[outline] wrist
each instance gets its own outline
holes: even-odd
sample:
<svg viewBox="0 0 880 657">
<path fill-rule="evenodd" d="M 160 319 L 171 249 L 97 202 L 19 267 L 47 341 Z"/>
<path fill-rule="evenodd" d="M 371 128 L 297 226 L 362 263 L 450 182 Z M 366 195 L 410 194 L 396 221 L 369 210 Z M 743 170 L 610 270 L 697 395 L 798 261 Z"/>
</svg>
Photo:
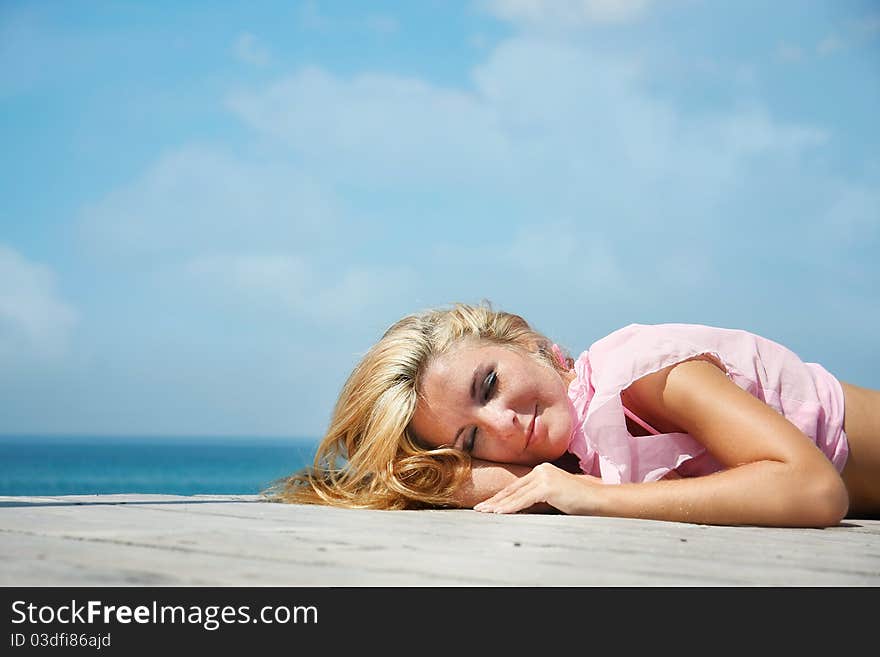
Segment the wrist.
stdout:
<svg viewBox="0 0 880 657">
<path fill-rule="evenodd" d="M 560 500 L 566 508 L 560 510 L 566 513 L 574 515 L 590 515 L 597 516 L 606 515 L 605 510 L 611 507 L 606 497 L 606 493 L 609 486 L 604 485 L 599 478 L 589 475 L 568 473 L 567 476 L 571 478 L 575 485 L 569 488 L 570 493 Z"/>
</svg>

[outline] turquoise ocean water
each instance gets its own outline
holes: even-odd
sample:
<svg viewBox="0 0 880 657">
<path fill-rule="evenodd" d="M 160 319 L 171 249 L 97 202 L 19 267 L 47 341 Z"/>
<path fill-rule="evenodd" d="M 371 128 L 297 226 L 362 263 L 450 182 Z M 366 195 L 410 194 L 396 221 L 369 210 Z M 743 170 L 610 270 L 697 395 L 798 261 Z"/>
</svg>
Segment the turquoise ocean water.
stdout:
<svg viewBox="0 0 880 657">
<path fill-rule="evenodd" d="M 257 494 L 274 480 L 311 463 L 316 441 L 311 439 L 219 438 L 165 438 L 58 436 L 0 436 L 0 495 L 60 495 L 138 493 L 189 495 L 202 494 Z"/>
</svg>

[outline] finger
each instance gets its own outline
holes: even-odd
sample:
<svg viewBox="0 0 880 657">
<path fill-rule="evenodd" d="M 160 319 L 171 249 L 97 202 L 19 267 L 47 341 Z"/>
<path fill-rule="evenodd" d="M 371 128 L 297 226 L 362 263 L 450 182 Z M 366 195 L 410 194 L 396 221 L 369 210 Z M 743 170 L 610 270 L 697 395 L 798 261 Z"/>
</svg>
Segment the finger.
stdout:
<svg viewBox="0 0 880 657">
<path fill-rule="evenodd" d="M 539 502 L 544 501 L 543 488 L 539 482 L 532 481 L 525 484 L 510 492 L 503 496 L 499 493 L 496 497 L 499 499 L 487 500 L 478 511 L 497 513 L 513 513 L 529 507 Z"/>
<path fill-rule="evenodd" d="M 506 514 L 515 513 L 529 508 L 541 502 L 545 501 L 545 496 L 541 494 L 537 488 L 522 489 L 494 506 L 492 512 L 498 514 Z"/>
<path fill-rule="evenodd" d="M 512 482 L 490 497 L 475 505 L 473 508 L 479 511 L 484 510 L 488 507 L 495 505 L 528 484 L 530 480 L 531 475 L 527 475 Z"/>
</svg>

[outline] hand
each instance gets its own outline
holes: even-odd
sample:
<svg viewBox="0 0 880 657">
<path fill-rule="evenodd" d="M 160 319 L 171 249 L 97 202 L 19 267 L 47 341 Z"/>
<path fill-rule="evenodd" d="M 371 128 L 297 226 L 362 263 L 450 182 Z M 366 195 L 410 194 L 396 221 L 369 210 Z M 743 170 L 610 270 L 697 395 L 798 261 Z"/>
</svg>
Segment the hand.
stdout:
<svg viewBox="0 0 880 657">
<path fill-rule="evenodd" d="M 594 509 L 593 501 L 597 486 L 602 486 L 601 479 L 589 475 L 569 473 L 549 463 L 542 463 L 532 469 L 529 473 L 506 486 L 493 496 L 474 506 L 474 510 L 495 513 L 514 513 L 531 507 L 536 504 L 545 503 L 565 514 L 589 515 Z"/>
</svg>

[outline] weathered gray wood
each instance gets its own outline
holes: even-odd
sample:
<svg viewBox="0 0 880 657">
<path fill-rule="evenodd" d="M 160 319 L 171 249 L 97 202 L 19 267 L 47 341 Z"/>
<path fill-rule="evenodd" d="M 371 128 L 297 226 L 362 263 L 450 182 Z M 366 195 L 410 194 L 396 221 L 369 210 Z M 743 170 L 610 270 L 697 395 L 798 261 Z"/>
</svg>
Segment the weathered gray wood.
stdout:
<svg viewBox="0 0 880 657">
<path fill-rule="evenodd" d="M 462 586 L 742 586 L 880 586 L 880 520 L 848 520 L 839 527 L 824 530 L 710 526 L 639 520 L 551 515 L 489 515 L 465 510 L 380 512 L 265 503 L 256 496 L 209 496 L 114 495 L 108 496 L 0 497 L 0 586 L 248 585 L 265 586 Z"/>
</svg>

